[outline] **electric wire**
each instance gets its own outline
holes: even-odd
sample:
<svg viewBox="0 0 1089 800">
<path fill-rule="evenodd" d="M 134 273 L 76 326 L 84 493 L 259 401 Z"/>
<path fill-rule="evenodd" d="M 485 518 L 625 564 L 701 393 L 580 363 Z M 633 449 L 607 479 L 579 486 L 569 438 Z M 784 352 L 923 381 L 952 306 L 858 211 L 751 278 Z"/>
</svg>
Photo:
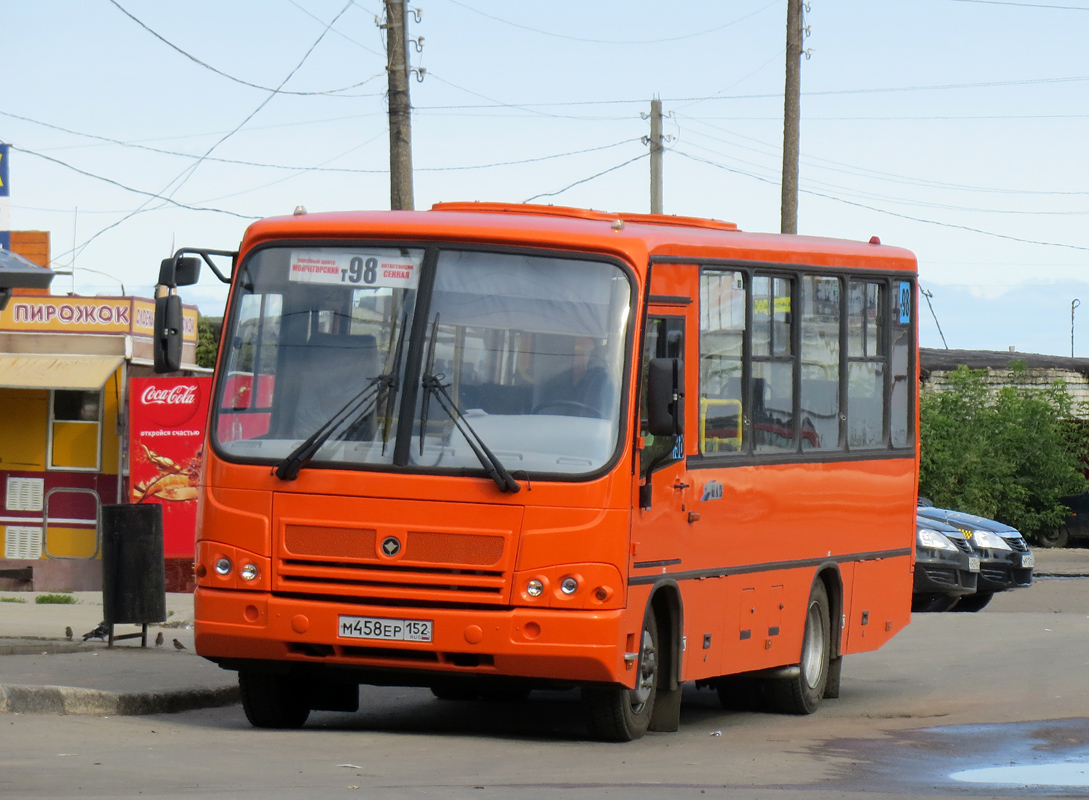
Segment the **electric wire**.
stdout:
<svg viewBox="0 0 1089 800">
<path fill-rule="evenodd" d="M 627 166 L 627 165 L 650 156 L 650 152 L 644 152 L 637 156 L 613 167 L 572 183 L 565 186 L 561 189 L 556 189 L 555 192 L 543 192 L 523 200 L 523 202 L 532 202 L 537 199 L 543 197 L 554 197 L 557 195 L 562 195 L 566 190 L 591 181 Z"/>
<path fill-rule="evenodd" d="M 914 222 L 970 232 L 1020 243 L 1089 252 L 1089 246 L 1081 246 L 1067 243 L 1051 242 L 1009 235 L 965 225 L 923 218 L 892 211 L 806 188 L 800 187 L 800 192 L 854 207 Z M 676 149 L 669 151 L 690 160 L 769 184 L 779 186 L 779 181 L 692 155 Z"/>
<path fill-rule="evenodd" d="M 609 40 L 581 37 L 547 31 L 513 22 L 503 18 L 486 13 L 457 0 L 447 0 L 449 3 L 489 19 L 512 27 L 550 37 L 571 41 L 594 44 L 621 45 L 640 45 L 665 43 L 685 40 L 711 34 L 737 24 L 779 4 L 779 0 L 774 0 L 744 16 L 721 25 L 694 33 L 671 37 L 653 39 L 631 40 Z"/>
<path fill-rule="evenodd" d="M 306 52 L 296 66 L 279 85 L 276 90 L 272 90 L 259 106 L 232 130 L 223 136 L 189 167 L 172 180 L 158 193 L 153 195 L 136 209 L 98 231 L 78 246 L 59 257 L 72 253 L 74 258 L 84 251 L 91 243 L 108 231 L 117 227 L 145 210 L 153 199 L 157 198 L 172 203 L 172 197 L 192 176 L 200 165 L 210 156 L 212 152 L 233 135 L 266 106 L 277 93 L 303 65 L 317 46 L 324 38 L 328 31 L 354 3 L 350 0 L 330 22 Z M 174 186 L 170 193 L 164 197 L 162 195 L 170 186 Z"/>
<path fill-rule="evenodd" d="M 157 32 L 126 9 L 116 0 L 107 0 L 126 16 L 151 35 L 189 60 L 222 77 L 245 86 L 279 94 L 302 96 L 333 95 L 356 88 L 365 84 L 373 78 L 341 88 L 321 91 L 303 92 L 287 90 L 275 89 L 238 78 L 219 69 L 198 58 L 175 44 Z"/>
</svg>

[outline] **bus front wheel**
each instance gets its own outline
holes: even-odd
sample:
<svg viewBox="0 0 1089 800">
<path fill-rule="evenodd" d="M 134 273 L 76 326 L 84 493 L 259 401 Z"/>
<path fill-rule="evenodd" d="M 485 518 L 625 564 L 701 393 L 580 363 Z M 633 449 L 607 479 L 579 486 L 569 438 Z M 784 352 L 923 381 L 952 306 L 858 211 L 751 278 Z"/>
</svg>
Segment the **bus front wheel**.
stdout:
<svg viewBox="0 0 1089 800">
<path fill-rule="evenodd" d="M 310 708 L 299 680 L 291 675 L 272 674 L 255 670 L 239 670 L 239 681 L 241 700 L 246 717 L 253 727 L 280 729 L 293 729 L 301 727 L 309 716 Z"/>
<path fill-rule="evenodd" d="M 627 742 L 642 737 L 649 727 L 656 697 L 660 662 L 657 624 L 653 612 L 649 612 L 644 623 L 641 645 L 638 659 L 636 684 L 634 688 L 619 686 L 589 686 L 584 688 L 583 695 L 589 714 L 592 730 L 600 738 L 607 741 Z"/>
<path fill-rule="evenodd" d="M 792 677 L 771 679 L 766 684 L 767 697 L 772 707 L 781 713 L 810 714 L 818 708 L 823 697 L 828 679 L 831 657 L 831 633 L 829 603 L 827 591 L 822 581 L 818 580 L 812 591 L 807 608 L 803 641 L 798 673 Z"/>
</svg>

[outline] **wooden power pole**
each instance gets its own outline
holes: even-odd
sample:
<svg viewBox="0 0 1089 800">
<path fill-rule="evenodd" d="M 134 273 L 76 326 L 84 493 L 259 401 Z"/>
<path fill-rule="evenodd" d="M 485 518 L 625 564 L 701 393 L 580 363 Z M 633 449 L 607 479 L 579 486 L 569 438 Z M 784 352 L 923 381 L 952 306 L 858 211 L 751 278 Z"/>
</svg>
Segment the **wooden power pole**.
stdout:
<svg viewBox="0 0 1089 800">
<path fill-rule="evenodd" d="M 410 210 L 414 209 L 411 141 L 411 108 L 409 92 L 408 45 L 406 11 L 406 0 L 385 0 L 388 65 L 388 86 L 391 206 L 391 210 Z"/>
<path fill-rule="evenodd" d="M 797 234 L 800 119 L 800 80 L 803 32 L 802 0 L 788 0 L 786 44 L 786 71 L 784 99 L 784 132 L 781 207 L 781 233 Z"/>
<path fill-rule="evenodd" d="M 649 146 L 650 156 L 650 210 L 652 214 L 663 214 L 662 174 L 663 162 L 662 107 L 660 99 L 656 98 L 651 101 Z"/>
</svg>

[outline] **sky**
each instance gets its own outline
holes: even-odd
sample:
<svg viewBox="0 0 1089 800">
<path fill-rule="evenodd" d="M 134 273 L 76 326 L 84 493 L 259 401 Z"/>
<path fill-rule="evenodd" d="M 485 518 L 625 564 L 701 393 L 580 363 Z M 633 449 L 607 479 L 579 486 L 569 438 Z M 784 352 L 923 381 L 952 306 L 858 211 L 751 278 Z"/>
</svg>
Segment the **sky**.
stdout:
<svg viewBox="0 0 1089 800">
<path fill-rule="evenodd" d="M 382 0 L 0 0 L 0 142 L 9 143 L 10 228 L 50 231 L 56 276 L 53 293 L 151 295 L 160 260 L 182 245 L 235 250 L 249 222 L 306 207 L 308 211 L 389 208 L 387 89 Z M 921 346 L 1071 355 L 1089 358 L 1089 68 L 1083 61 L 1089 0 L 914 0 L 910 3 L 808 0 L 802 69 L 799 233 L 881 242 L 911 249 L 919 258 Z M 779 231 L 786 0 L 578 1 L 413 0 L 411 87 L 415 208 L 455 200 L 553 203 L 612 211 L 649 212 L 648 114 L 652 97 L 660 97 L 665 116 L 664 212 L 729 220 L 750 231 Z M 222 315 L 227 290 L 208 272 L 182 295 L 208 315 Z"/>
</svg>

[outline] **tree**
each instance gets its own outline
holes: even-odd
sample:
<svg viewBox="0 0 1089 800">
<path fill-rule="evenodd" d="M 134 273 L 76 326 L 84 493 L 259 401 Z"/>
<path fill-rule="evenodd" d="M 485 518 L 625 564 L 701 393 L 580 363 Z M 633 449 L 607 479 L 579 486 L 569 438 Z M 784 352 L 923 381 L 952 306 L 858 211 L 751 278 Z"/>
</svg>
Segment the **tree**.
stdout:
<svg viewBox="0 0 1089 800">
<path fill-rule="evenodd" d="M 214 320 L 199 314 L 197 326 L 198 338 L 196 353 L 196 362 L 198 366 L 212 368 L 214 367 L 218 348 L 219 333 L 222 320 Z M 216 326 L 217 321 L 221 324 Z"/>
<path fill-rule="evenodd" d="M 938 505 L 1002 521 L 1030 536 L 1065 523 L 1068 511 L 1059 498 L 1085 491 L 1088 484 L 1083 474 L 1084 459 L 1089 450 L 1089 429 L 1074 419 L 1074 403 L 1062 380 L 1043 388 L 1026 386 L 1024 366 L 1015 362 L 1009 384 L 993 392 L 985 381 L 986 373 L 962 366 L 949 375 L 949 385 L 940 391 L 926 392 L 920 401 L 921 443 L 920 492 Z"/>
</svg>

